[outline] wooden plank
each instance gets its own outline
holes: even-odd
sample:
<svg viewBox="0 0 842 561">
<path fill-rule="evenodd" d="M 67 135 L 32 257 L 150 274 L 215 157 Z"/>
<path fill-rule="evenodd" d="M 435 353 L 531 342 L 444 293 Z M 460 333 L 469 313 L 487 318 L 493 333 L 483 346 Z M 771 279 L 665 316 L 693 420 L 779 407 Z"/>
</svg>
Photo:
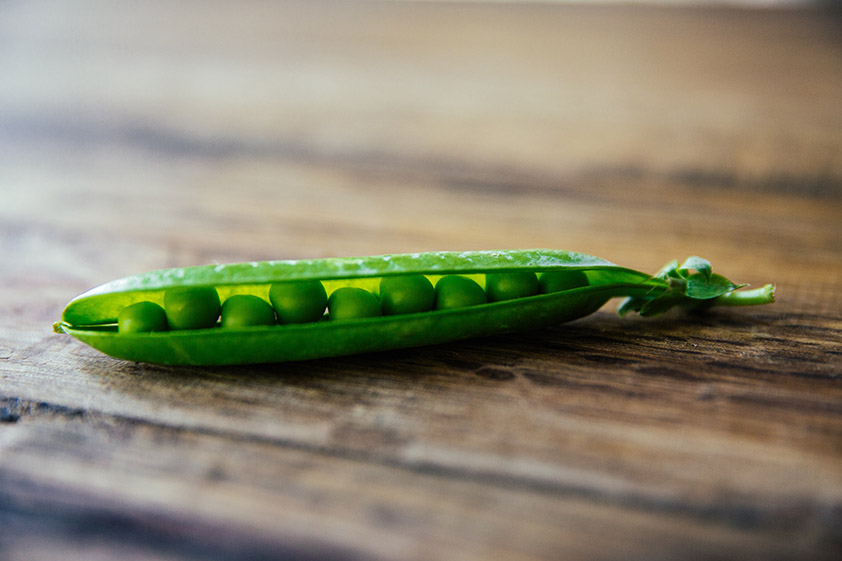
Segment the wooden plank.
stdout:
<svg viewBox="0 0 842 561">
<path fill-rule="evenodd" d="M 816 12 L 390 3 L 146 3 L 136 6 L 17 2 L 0 19 L 0 167 L 0 254 L 0 557 L 7 559 L 224 559 L 395 559 L 836 558 L 842 549 L 842 229 L 842 62 L 834 16 Z M 164 368 L 112 360 L 48 329 L 68 299 L 100 282 L 154 268 L 220 262 L 433 250 L 550 247 L 584 251 L 646 271 L 691 253 L 711 258 L 716 269 L 742 283 L 777 282 L 779 302 L 766 308 L 719 311 L 703 317 L 617 318 L 609 307 L 589 318 L 553 329 L 428 348 L 294 364 L 228 368 Z"/>
<path fill-rule="evenodd" d="M 130 420 L 24 402 L 26 421 L 5 434 L 7 459 L 2 461 L 4 506 L 0 513 L 18 523 L 20 518 L 54 513 L 44 521 L 48 538 L 56 533 L 49 525 L 67 524 L 67 519 L 79 514 L 111 523 L 83 531 L 95 539 L 118 540 L 146 535 L 154 538 L 145 547 L 164 550 L 186 543 L 187 559 L 206 555 L 205 537 L 230 546 L 230 541 L 213 535 L 216 527 L 226 529 L 236 538 L 254 534 L 267 555 L 288 549 L 306 559 L 314 547 L 352 557 L 361 550 L 365 557 L 425 559 L 451 554 L 456 559 L 495 556 L 508 559 L 583 555 L 614 559 L 630 549 L 644 548 L 660 559 L 691 548 L 711 554 L 742 553 L 790 556 L 806 550 L 799 539 L 806 531 L 815 534 L 819 546 L 834 538 L 827 515 L 799 502 L 773 512 L 720 501 L 693 512 L 683 505 L 643 497 L 618 503 L 585 489 L 525 488 L 516 482 L 469 473 L 457 474 L 434 466 L 409 468 L 365 459 L 277 446 L 272 441 L 155 426 Z M 42 535 L 10 537 L 15 551 L 27 551 Z M 51 490 L 63 498 L 56 517 L 54 503 L 45 496 Z M 816 547 L 817 558 L 831 558 Z M 454 523 L 461 529 L 458 537 L 451 532 Z M 203 489 L 200 498 L 192 495 L 195 488 Z"/>
<path fill-rule="evenodd" d="M 454 159 L 497 168 L 513 167 L 562 173 L 603 168 L 653 170 L 716 183 L 742 181 L 793 189 L 792 180 L 840 193 L 839 95 L 842 90 L 842 59 L 838 47 L 838 16 L 807 11 L 699 10 L 455 4 L 303 2 L 234 6 L 224 2 L 150 2 L 118 10 L 94 0 L 85 11 L 59 3 L 17 3 L 0 25 L 0 31 L 11 46 L 0 55 L 9 86 L 0 90 L 5 125 L 19 138 L 63 139 L 95 145 L 129 143 L 162 156 L 187 157 L 197 149 L 213 158 L 255 147 L 301 158 L 336 153 L 352 159 L 364 154 L 420 160 Z"/>
<path fill-rule="evenodd" d="M 80 429 L 47 437 L 48 443 L 37 443 L 36 436 L 6 437 L 25 446 L 5 448 L 16 470 L 53 484 L 92 486 L 99 492 L 149 494 L 147 482 L 114 462 L 110 432 L 102 427 L 86 428 L 91 411 L 117 411 L 155 432 L 186 434 L 199 441 L 224 439 L 212 447 L 230 469 L 250 480 L 281 460 L 256 460 L 247 443 L 325 460 L 353 473 L 363 468 L 394 472 L 399 485 L 411 485 L 420 474 L 432 474 L 430 486 L 470 482 L 545 497 L 550 505 L 584 497 L 587 504 L 626 509 L 646 518 L 676 516 L 699 525 L 714 524 L 728 534 L 745 526 L 764 537 L 759 542 L 773 548 L 784 527 L 804 551 L 819 552 L 835 538 L 838 521 L 831 514 L 842 490 L 838 460 L 842 431 L 838 375 L 827 355 L 839 341 L 839 328 L 821 324 L 836 339 L 786 360 L 791 344 L 768 342 L 766 351 L 779 354 L 771 369 L 757 366 L 756 357 L 738 358 L 757 343 L 744 335 L 763 325 L 757 339 L 768 338 L 766 325 L 775 323 L 774 316 L 754 318 L 746 325 L 731 317 L 675 330 L 675 320 L 634 333 L 606 314 L 594 322 L 532 335 L 400 353 L 280 367 L 176 370 L 117 363 L 70 344 L 62 345 L 86 366 L 51 389 L 44 379 L 29 381 L 42 399 L 55 391 L 60 402 L 81 404 L 62 413 L 85 421 Z M 203 455 L 179 440 L 168 452 L 141 440 L 129 457 L 135 460 L 145 452 L 165 458 L 153 471 L 174 480 L 161 493 L 182 509 L 196 468 L 176 467 L 186 448 L 191 458 Z M 546 557 L 569 542 L 570 536 L 546 530 L 535 551 L 509 533 L 502 536 L 515 551 Z M 391 493 L 424 502 L 429 490 L 394 490 L 382 501 L 401 512 L 413 512 L 413 505 L 395 505 Z M 57 443 L 70 441 L 71 466 L 44 461 L 64 448 Z M 38 405 L 14 402 L 6 405 L 25 420 Z M 371 536 L 349 546 L 389 557 L 393 552 L 364 546 Z M 320 479 L 310 484 L 314 492 L 332 493 Z M 207 500 L 228 508 L 226 499 L 211 494 Z M 509 515 L 537 524 L 530 514 L 513 512 Z M 737 330 L 720 340 L 722 323 Z M 252 483 L 263 493 L 269 481 Z M 360 492 L 357 483 L 346 482 L 348 489 Z M 453 490 L 459 502 L 474 504 Z M 41 366 L 48 375 L 61 369 Z M 773 332 L 787 336 L 781 323 Z M 237 516 L 251 508 L 240 504 Z M 816 536 L 804 545 L 804 534 Z"/>
</svg>

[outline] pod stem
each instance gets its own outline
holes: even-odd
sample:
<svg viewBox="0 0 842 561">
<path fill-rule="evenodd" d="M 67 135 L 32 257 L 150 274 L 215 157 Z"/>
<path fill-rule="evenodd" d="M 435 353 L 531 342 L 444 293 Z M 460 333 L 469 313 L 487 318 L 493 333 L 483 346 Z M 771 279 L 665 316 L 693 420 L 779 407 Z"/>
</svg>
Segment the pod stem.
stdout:
<svg viewBox="0 0 842 561">
<path fill-rule="evenodd" d="M 748 306 L 774 303 L 776 287 L 772 284 L 768 284 L 763 287 L 749 290 L 736 290 L 720 296 L 713 300 L 712 305 L 719 306 Z"/>
</svg>

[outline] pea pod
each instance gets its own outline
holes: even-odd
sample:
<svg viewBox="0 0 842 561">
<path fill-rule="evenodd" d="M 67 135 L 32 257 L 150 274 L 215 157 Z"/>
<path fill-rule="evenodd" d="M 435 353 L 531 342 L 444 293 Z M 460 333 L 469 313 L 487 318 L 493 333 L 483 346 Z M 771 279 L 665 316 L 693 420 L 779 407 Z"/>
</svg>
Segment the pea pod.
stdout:
<svg viewBox="0 0 842 561">
<path fill-rule="evenodd" d="M 619 312 L 637 311 L 643 315 L 655 315 L 675 306 L 694 310 L 714 305 L 750 305 L 774 302 L 773 285 L 749 291 L 710 271 L 710 263 L 694 256 L 681 265 L 675 261 L 654 275 L 632 270 L 586 254 L 554 250 L 520 250 L 512 251 L 436 252 L 352 258 L 256 262 L 159 270 L 115 280 L 85 292 L 69 302 L 53 330 L 69 334 L 108 355 L 133 361 L 175 365 L 219 365 L 294 361 L 436 344 L 455 340 L 537 328 L 574 320 L 596 311 L 612 297 L 626 297 Z M 215 288 L 222 302 L 237 294 L 254 295 L 269 302 L 272 284 L 299 281 L 320 281 L 328 295 L 343 287 L 361 288 L 377 296 L 383 278 L 424 275 L 433 284 L 450 274 L 468 277 L 484 288 L 486 275 L 527 272 L 538 274 L 570 271 L 587 280 L 549 292 L 454 308 L 333 320 L 327 313 L 315 321 L 274 325 L 252 325 L 140 332 L 118 332 L 117 319 L 125 308 L 142 301 L 164 306 L 166 291 L 189 288 Z"/>
</svg>

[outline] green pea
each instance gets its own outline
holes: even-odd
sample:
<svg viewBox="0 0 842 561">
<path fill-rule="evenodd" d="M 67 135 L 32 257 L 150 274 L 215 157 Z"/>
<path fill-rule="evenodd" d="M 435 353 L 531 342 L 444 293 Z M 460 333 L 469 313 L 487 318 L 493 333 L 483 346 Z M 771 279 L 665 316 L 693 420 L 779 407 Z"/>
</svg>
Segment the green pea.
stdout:
<svg viewBox="0 0 842 561">
<path fill-rule="evenodd" d="M 538 280 L 536 274 L 528 271 L 515 271 L 517 272 L 491 273 L 486 275 L 486 290 L 489 303 L 531 296 L 538 294 Z"/>
<path fill-rule="evenodd" d="M 270 286 L 269 298 L 274 308 L 280 323 L 302 323 L 319 321 L 324 314 L 327 303 L 327 296 L 324 287 L 319 280 L 305 280 L 303 281 L 290 281 L 274 283 Z"/>
<path fill-rule="evenodd" d="M 571 270 L 565 271 L 561 270 L 559 271 L 551 271 L 541 274 L 539 281 L 539 286 L 540 292 L 544 294 L 568 290 L 581 287 L 588 286 L 589 282 L 585 273 L 579 270 Z"/>
<path fill-rule="evenodd" d="M 220 300 L 216 289 L 212 287 L 176 287 L 165 290 L 164 305 L 169 326 L 173 329 L 196 329 L 209 328 L 215 326 L 220 314 Z"/>
<path fill-rule="evenodd" d="M 380 316 L 381 312 L 380 303 L 375 295 L 363 289 L 355 287 L 345 287 L 337 289 L 333 292 L 328 300 L 328 309 L 331 320 L 341 320 L 372 317 Z"/>
<path fill-rule="evenodd" d="M 385 277 L 381 280 L 380 289 L 381 308 L 384 315 L 394 315 L 422 312 L 432 310 L 435 299 L 435 291 L 431 282 L 424 275 L 403 275 L 401 276 Z"/>
<path fill-rule="evenodd" d="M 160 305 L 147 301 L 142 301 L 127 306 L 121 310 L 118 316 L 118 332 L 123 333 L 136 333 L 162 331 L 168 331 L 168 326 L 165 311 Z"/>
<path fill-rule="evenodd" d="M 471 279 L 463 276 L 455 275 L 449 275 L 440 279 L 436 284 L 435 291 L 436 295 L 435 302 L 435 309 L 439 310 L 465 307 L 483 304 L 487 302 L 486 295 L 481 286 Z"/>
<path fill-rule="evenodd" d="M 273 307 L 267 302 L 258 296 L 245 294 L 237 294 L 226 299 L 221 308 L 221 327 L 226 328 L 237 328 L 251 326 L 275 325 L 276 321 Z"/>
</svg>

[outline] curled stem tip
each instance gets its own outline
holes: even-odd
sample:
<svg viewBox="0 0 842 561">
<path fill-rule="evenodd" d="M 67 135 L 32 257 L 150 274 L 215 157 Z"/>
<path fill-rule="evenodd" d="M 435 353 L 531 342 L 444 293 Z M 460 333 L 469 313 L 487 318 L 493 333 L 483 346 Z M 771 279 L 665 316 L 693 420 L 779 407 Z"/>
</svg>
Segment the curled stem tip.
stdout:
<svg viewBox="0 0 842 561">
<path fill-rule="evenodd" d="M 748 290 L 737 290 L 718 297 L 714 300 L 714 305 L 721 306 L 746 306 L 767 304 L 775 302 L 775 294 L 776 286 L 772 284 L 768 284 L 760 288 Z"/>
</svg>

